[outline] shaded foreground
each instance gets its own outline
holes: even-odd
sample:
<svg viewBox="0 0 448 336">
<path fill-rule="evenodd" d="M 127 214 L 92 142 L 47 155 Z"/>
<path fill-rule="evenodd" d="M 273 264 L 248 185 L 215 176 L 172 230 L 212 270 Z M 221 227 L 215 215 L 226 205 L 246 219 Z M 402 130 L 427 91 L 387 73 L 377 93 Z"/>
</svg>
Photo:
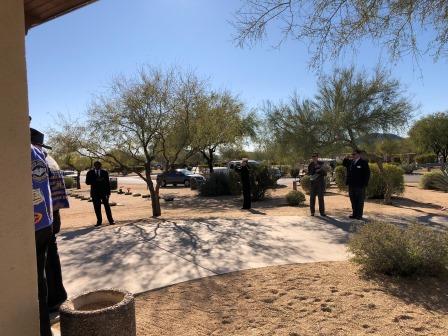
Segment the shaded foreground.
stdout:
<svg viewBox="0 0 448 336">
<path fill-rule="evenodd" d="M 144 293 L 138 296 L 136 302 L 138 335 L 198 335 L 284 335 L 288 336 L 313 335 L 448 335 L 448 279 L 397 279 L 381 276 L 370 279 L 365 278 L 356 266 L 348 262 L 325 262 L 269 267 L 243 271 L 191 281 Z"/>
</svg>

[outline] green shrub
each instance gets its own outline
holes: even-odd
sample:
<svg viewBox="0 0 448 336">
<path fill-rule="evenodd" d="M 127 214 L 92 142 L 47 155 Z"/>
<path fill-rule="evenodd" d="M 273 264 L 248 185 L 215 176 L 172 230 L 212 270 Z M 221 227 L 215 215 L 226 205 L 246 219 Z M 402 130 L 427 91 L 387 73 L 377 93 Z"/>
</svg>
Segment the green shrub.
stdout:
<svg viewBox="0 0 448 336">
<path fill-rule="evenodd" d="M 296 206 L 300 205 L 304 203 L 306 199 L 304 194 L 302 192 L 293 190 L 294 191 L 290 191 L 286 196 L 287 203 L 292 206 Z"/>
<path fill-rule="evenodd" d="M 448 192 L 448 173 L 443 171 L 438 170 L 440 171 L 434 171 L 427 173 L 423 175 L 420 181 L 420 187 L 424 189 L 434 190 L 438 190 L 446 192 Z"/>
<path fill-rule="evenodd" d="M 75 187 L 76 187 L 75 179 L 74 178 L 69 176 L 65 176 L 64 179 L 64 181 L 66 189 L 71 189 Z"/>
<path fill-rule="evenodd" d="M 404 172 L 406 174 L 412 174 L 417 168 L 415 164 L 411 164 L 405 163 L 400 165 L 401 168 Z"/>
<path fill-rule="evenodd" d="M 241 192 L 241 188 L 239 185 L 239 180 L 236 176 L 235 177 L 236 173 L 225 174 L 219 173 L 215 173 L 210 175 L 210 176 L 199 188 L 201 196 L 212 196 L 235 195 L 239 195 Z"/>
<path fill-rule="evenodd" d="M 437 157 L 436 155 L 431 153 L 427 153 L 427 154 L 416 155 L 415 159 L 418 164 L 422 164 L 433 163 L 437 162 Z"/>
<path fill-rule="evenodd" d="M 348 189 L 347 185 L 346 184 L 347 169 L 343 166 L 337 166 L 335 169 L 334 173 L 335 181 L 337 188 L 341 191 L 347 191 Z"/>
<path fill-rule="evenodd" d="M 310 194 L 311 186 L 311 180 L 309 175 L 304 175 L 300 180 L 300 184 L 302 188 L 306 194 Z M 330 187 L 330 178 L 331 177 L 327 176 L 325 178 L 326 185 L 325 186 L 326 189 Z"/>
<path fill-rule="evenodd" d="M 381 175 L 377 164 L 369 164 L 371 172 L 371 174 L 368 186 L 366 190 L 366 197 L 371 198 L 377 198 L 381 199 L 384 198 L 386 187 L 385 178 L 388 179 L 392 189 L 391 191 L 391 195 L 398 195 L 404 193 L 404 173 L 402 169 L 392 164 L 383 164 L 384 176 Z"/>
<path fill-rule="evenodd" d="M 263 200 L 265 197 L 268 190 L 276 187 L 276 183 L 277 179 L 274 176 L 274 170 L 270 169 L 265 165 L 261 164 L 262 165 L 257 165 L 251 166 L 251 188 L 252 200 L 255 201 Z"/>
<path fill-rule="evenodd" d="M 300 184 L 303 190 L 306 194 L 310 194 L 311 184 L 310 176 L 308 175 L 304 175 L 300 180 Z"/>
<path fill-rule="evenodd" d="M 349 242 L 349 250 L 354 256 L 352 260 L 360 265 L 368 272 L 375 272 L 384 273 L 390 275 L 400 275 L 407 276 L 415 274 L 424 275 L 439 275 L 447 271 L 448 263 L 448 237 L 447 233 L 438 232 L 419 224 L 415 224 L 407 228 L 403 229 L 389 223 L 379 222 L 374 223 L 370 223 L 362 227 L 358 233 L 353 236 Z"/>
<path fill-rule="evenodd" d="M 383 175 L 381 175 L 377 164 L 369 164 L 371 174 L 368 186 L 366 190 L 366 197 L 371 198 L 384 198 L 386 187 Z M 392 195 L 398 195 L 404 192 L 404 171 L 399 167 L 393 164 L 384 164 L 383 166 L 385 177 L 390 181 L 392 188 Z M 334 173 L 336 185 L 340 191 L 347 191 L 348 187 L 346 184 L 347 169 L 343 166 L 337 166 Z"/>
<path fill-rule="evenodd" d="M 290 175 L 292 178 L 296 178 L 298 177 L 300 173 L 300 169 L 296 168 L 292 168 L 290 171 Z"/>
</svg>

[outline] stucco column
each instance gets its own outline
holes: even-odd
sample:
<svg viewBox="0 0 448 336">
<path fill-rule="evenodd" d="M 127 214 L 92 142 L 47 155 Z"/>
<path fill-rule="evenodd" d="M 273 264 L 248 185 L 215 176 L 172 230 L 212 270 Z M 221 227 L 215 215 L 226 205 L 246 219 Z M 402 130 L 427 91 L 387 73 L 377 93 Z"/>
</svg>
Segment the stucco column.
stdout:
<svg viewBox="0 0 448 336">
<path fill-rule="evenodd" d="M 31 193 L 31 175 L 27 86 L 25 55 L 25 34 L 23 0 L 0 0 L 0 7 L 0 191 L 0 335 L 17 336 L 39 335 L 38 318 L 37 285 L 33 215 Z"/>
</svg>

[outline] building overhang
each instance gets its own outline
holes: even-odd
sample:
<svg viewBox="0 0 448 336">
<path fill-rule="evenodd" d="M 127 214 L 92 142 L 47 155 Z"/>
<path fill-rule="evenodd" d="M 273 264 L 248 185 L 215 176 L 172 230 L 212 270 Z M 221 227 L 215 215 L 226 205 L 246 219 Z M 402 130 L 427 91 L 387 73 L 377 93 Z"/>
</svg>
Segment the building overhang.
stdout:
<svg viewBox="0 0 448 336">
<path fill-rule="evenodd" d="M 53 19 L 84 6 L 85 6 L 98 0 L 24 0 L 25 22 L 26 27 L 26 31 L 31 28 Z"/>
</svg>

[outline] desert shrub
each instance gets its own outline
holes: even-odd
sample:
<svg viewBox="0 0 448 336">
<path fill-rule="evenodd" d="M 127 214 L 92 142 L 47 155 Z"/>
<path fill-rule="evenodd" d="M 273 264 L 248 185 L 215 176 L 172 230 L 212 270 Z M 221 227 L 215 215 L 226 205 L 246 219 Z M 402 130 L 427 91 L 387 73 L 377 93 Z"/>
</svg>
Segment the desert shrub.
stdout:
<svg viewBox="0 0 448 336">
<path fill-rule="evenodd" d="M 434 190 L 438 190 L 446 192 L 448 192 L 448 173 L 445 171 L 438 170 L 440 171 L 434 171 L 427 173 L 423 175 L 420 181 L 420 187 L 424 189 Z"/>
<path fill-rule="evenodd" d="M 288 175 L 290 173 L 291 169 L 292 168 L 288 165 L 281 165 L 277 167 L 279 168 L 282 175 L 282 177 Z"/>
<path fill-rule="evenodd" d="M 406 174 L 412 174 L 414 170 L 418 169 L 417 168 L 415 164 L 403 163 L 405 164 L 401 164 L 401 168 L 404 172 Z"/>
<path fill-rule="evenodd" d="M 348 188 L 346 184 L 347 169 L 343 166 L 336 166 L 334 173 L 335 181 L 337 188 L 341 191 L 347 191 Z"/>
<path fill-rule="evenodd" d="M 292 168 L 290 171 L 290 175 L 292 178 L 296 178 L 298 177 L 300 173 L 300 169 L 296 168 Z"/>
<path fill-rule="evenodd" d="M 64 179 L 64 181 L 66 189 L 70 189 L 76 187 L 75 179 L 74 178 L 69 176 L 65 176 Z"/>
<path fill-rule="evenodd" d="M 383 198 L 386 190 L 386 186 L 384 178 L 380 173 L 379 168 L 377 164 L 369 164 L 371 174 L 368 186 L 366 190 L 366 196 L 369 198 Z M 404 171 L 398 166 L 391 164 L 385 164 L 383 165 L 385 177 L 390 181 L 392 188 L 392 195 L 398 195 L 404 192 Z M 335 178 L 335 182 L 339 190 L 344 191 L 348 190 L 346 183 L 347 169 L 343 166 L 337 166 L 334 174 Z"/>
<path fill-rule="evenodd" d="M 290 191 L 286 196 L 286 200 L 289 205 L 294 206 L 300 205 L 304 203 L 306 198 L 305 197 L 304 193 L 301 193 L 303 192 L 292 190 L 294 191 Z"/>
<path fill-rule="evenodd" d="M 422 164 L 433 163 L 437 162 L 437 157 L 436 155 L 431 153 L 427 153 L 427 154 L 416 155 L 415 159 L 418 164 Z"/>
<path fill-rule="evenodd" d="M 239 186 L 239 180 L 235 177 L 236 173 L 225 174 L 215 173 L 210 175 L 210 176 L 199 188 L 201 196 L 214 196 L 233 195 L 237 195 L 241 193 L 241 189 Z"/>
<path fill-rule="evenodd" d="M 257 165 L 255 166 L 251 166 L 251 186 L 252 200 L 255 201 L 263 200 L 265 197 L 268 190 L 276 187 L 276 183 L 277 179 L 274 176 L 274 171 L 270 169 L 265 165 Z"/>
<path fill-rule="evenodd" d="M 391 191 L 391 195 L 398 195 L 404 193 L 404 173 L 401 168 L 391 164 L 383 164 L 384 173 L 384 177 L 380 172 L 379 168 L 377 164 L 369 164 L 371 172 L 371 174 L 368 186 L 366 190 L 366 196 L 369 198 L 384 198 L 386 190 L 386 186 L 385 179 L 388 180 L 392 189 Z"/>
<path fill-rule="evenodd" d="M 304 175 L 300 180 L 300 184 L 303 190 L 306 194 L 310 194 L 311 184 L 310 176 L 308 175 Z"/>
<path fill-rule="evenodd" d="M 448 237 L 447 233 L 438 232 L 428 228 L 420 224 L 416 224 L 404 229 L 389 223 L 377 222 L 375 223 L 370 223 L 362 227 L 359 232 L 354 235 L 349 242 L 349 250 L 354 256 L 352 260 L 360 265 L 368 272 L 375 272 L 384 273 L 390 275 L 400 275 L 407 276 L 416 274 L 423 275 L 438 275 L 447 271 L 448 263 Z"/>
<path fill-rule="evenodd" d="M 311 186 L 311 180 L 309 175 L 306 175 L 302 177 L 300 181 L 300 184 L 302 188 L 306 194 L 310 194 Z M 331 181 L 329 176 L 325 176 L 325 180 L 326 186 L 325 184 L 326 189 L 330 187 L 330 185 Z"/>
</svg>

